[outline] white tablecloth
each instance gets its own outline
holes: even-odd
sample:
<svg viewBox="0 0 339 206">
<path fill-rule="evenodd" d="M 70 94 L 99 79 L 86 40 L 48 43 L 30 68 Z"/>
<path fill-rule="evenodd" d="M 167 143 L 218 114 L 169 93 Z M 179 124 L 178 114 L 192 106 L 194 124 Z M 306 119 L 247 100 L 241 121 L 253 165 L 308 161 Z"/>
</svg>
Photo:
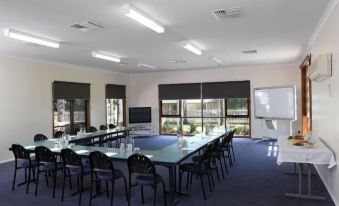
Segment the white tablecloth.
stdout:
<svg viewBox="0 0 339 206">
<path fill-rule="evenodd" d="M 281 137 L 279 137 L 278 142 L 279 149 L 278 151 L 277 164 L 279 165 L 283 163 L 284 162 L 303 163 L 307 163 L 321 165 L 328 165 L 328 168 L 332 168 L 336 165 L 336 161 L 332 151 L 319 139 L 316 140 L 314 146 L 311 148 L 305 148 L 301 146 L 296 146 L 289 144 L 288 137 L 284 136 Z"/>
</svg>

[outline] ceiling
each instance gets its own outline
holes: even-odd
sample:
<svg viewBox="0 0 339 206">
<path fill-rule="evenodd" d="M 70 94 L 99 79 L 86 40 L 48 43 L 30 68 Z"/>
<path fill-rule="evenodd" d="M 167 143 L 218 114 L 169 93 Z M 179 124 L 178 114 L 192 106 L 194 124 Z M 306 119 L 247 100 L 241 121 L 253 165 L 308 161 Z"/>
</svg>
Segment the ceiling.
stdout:
<svg viewBox="0 0 339 206">
<path fill-rule="evenodd" d="M 316 26 L 328 3 L 328 0 L 257 0 L 253 1 L 245 0 L 135 0 L 128 1 L 114 0 L 24 0 L 0 0 L 0 29 L 10 28 L 28 33 L 37 35 L 61 42 L 61 47 L 57 49 L 32 45 L 4 37 L 1 30 L 0 37 L 0 54 L 62 63 L 79 65 L 104 70 L 132 73 L 141 72 L 194 69 L 204 69 L 233 66 L 260 64 L 285 63 L 295 62 L 300 59 Z M 165 26 L 165 33 L 159 34 L 141 25 L 122 14 L 121 6 L 126 3 L 130 3 Z M 212 10 L 222 9 L 240 7 L 244 16 L 237 18 L 227 18 L 218 22 L 212 14 Z M 122 58 L 126 65 L 120 65 L 116 63 L 97 59 L 91 56 L 91 51 L 104 51 L 112 53 Z M 102 25 L 104 29 L 87 32 L 82 32 L 67 25 L 86 20 Z M 178 42 L 187 40 L 199 47 L 204 52 L 200 57 L 182 48 Z M 142 63 L 156 66 L 155 70 L 136 67 L 137 63 Z M 183 59 L 187 63 L 177 64 L 171 63 L 171 59 Z M 209 59 L 213 56 L 223 61 L 221 66 Z M 258 54 L 245 54 L 241 51 L 256 49 Z"/>
</svg>

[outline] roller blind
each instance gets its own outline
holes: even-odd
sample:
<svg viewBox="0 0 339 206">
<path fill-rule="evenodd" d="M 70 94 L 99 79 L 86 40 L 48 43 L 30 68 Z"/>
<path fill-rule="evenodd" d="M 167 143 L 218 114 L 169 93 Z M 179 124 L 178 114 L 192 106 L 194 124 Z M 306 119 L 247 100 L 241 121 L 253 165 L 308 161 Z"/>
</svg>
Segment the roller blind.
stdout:
<svg viewBox="0 0 339 206">
<path fill-rule="evenodd" d="M 200 99 L 201 97 L 201 83 L 189 83 L 187 84 L 172 84 L 160 85 L 158 86 L 159 92 L 159 99 L 163 100 L 184 99 Z"/>
<path fill-rule="evenodd" d="M 90 84 L 86 83 L 65 82 L 61 81 L 54 81 L 53 84 L 53 95 L 54 99 L 89 99 L 90 97 Z"/>
<path fill-rule="evenodd" d="M 126 87 L 127 86 L 123 85 L 107 84 L 106 87 L 106 98 L 109 99 L 122 99 L 126 97 Z"/>
<path fill-rule="evenodd" d="M 249 98 L 250 96 L 250 81 L 230 81 L 228 82 L 216 82 L 202 83 L 202 98 L 206 99 L 221 98 Z"/>
</svg>

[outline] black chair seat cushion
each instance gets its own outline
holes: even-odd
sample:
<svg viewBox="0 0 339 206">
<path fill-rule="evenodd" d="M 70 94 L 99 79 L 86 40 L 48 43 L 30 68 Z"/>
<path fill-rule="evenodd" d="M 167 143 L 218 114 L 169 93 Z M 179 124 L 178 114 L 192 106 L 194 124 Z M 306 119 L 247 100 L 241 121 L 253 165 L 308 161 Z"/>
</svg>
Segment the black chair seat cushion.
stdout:
<svg viewBox="0 0 339 206">
<path fill-rule="evenodd" d="M 180 169 L 184 171 L 191 172 L 193 172 L 198 173 L 200 170 L 200 166 L 198 164 L 194 163 L 186 163 L 181 165 L 180 164 Z"/>
<path fill-rule="evenodd" d="M 37 161 L 35 160 L 31 160 L 31 165 L 30 165 L 29 160 L 21 160 L 18 165 L 18 168 L 29 168 L 31 166 L 32 167 L 36 167 L 37 165 Z"/>
<path fill-rule="evenodd" d="M 43 163 L 40 168 L 39 170 L 42 172 L 46 172 L 50 171 L 59 170 L 63 168 L 63 163 L 61 162 L 57 162 L 56 167 L 55 169 L 55 163 Z"/>
<path fill-rule="evenodd" d="M 135 182 L 138 186 L 139 185 L 147 186 L 154 185 L 154 176 L 152 175 L 138 175 L 137 177 L 136 175 Z M 156 184 L 158 184 L 162 182 L 163 182 L 163 178 L 160 175 L 156 174 L 156 179 L 155 177 Z"/>
<path fill-rule="evenodd" d="M 102 180 L 113 180 L 113 175 L 111 171 L 107 172 L 97 172 L 97 179 Z M 114 179 L 118 179 L 124 176 L 122 171 L 117 169 L 114 169 Z"/>
<path fill-rule="evenodd" d="M 80 176 L 81 174 L 81 169 L 80 167 L 78 168 L 69 168 L 69 174 L 72 176 Z M 89 164 L 84 164 L 83 167 L 83 175 L 89 175 L 91 172 L 91 168 Z"/>
</svg>

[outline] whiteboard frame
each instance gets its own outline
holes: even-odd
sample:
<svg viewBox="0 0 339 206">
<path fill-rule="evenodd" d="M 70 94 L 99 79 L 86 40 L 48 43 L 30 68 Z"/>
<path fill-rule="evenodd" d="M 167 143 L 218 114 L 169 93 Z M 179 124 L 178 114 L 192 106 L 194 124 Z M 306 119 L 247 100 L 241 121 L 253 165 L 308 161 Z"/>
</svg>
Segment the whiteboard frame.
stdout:
<svg viewBox="0 0 339 206">
<path fill-rule="evenodd" d="M 284 86 L 280 86 L 266 87 L 254 88 L 253 91 L 254 110 L 254 117 L 257 119 L 264 119 L 281 120 L 290 120 L 292 121 L 297 120 L 297 112 L 296 89 L 296 85 L 288 85 Z M 270 117 L 257 117 L 256 114 L 256 108 L 255 93 L 257 90 L 270 89 L 278 89 L 281 88 L 292 88 L 294 92 L 293 98 L 294 104 L 294 118 L 288 118 Z"/>
</svg>

